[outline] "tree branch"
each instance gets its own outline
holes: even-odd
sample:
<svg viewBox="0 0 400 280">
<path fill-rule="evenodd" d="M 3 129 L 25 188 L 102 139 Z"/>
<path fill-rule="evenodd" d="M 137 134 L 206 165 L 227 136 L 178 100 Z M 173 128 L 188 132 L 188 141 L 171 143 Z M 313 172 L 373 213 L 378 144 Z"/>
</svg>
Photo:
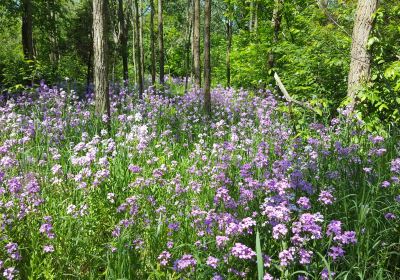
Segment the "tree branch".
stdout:
<svg viewBox="0 0 400 280">
<path fill-rule="evenodd" d="M 309 110 L 310 110 L 319 115 L 321 114 L 320 112 L 311 106 L 307 103 L 296 100 L 289 95 L 280 78 L 276 72 L 274 74 L 274 78 L 280 90 L 283 94 L 285 98 L 289 103 L 293 103 L 298 105 Z"/>
</svg>

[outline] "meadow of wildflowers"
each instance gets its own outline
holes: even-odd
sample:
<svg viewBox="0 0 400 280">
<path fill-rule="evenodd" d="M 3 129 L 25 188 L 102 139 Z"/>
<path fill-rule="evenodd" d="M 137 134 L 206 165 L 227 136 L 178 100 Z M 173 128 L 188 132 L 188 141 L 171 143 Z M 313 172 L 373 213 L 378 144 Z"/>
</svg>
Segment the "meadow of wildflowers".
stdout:
<svg viewBox="0 0 400 280">
<path fill-rule="evenodd" d="M 390 131 L 386 138 L 365 132 L 362 122 L 342 112 L 326 126 L 312 121 L 302 132 L 294 131 L 290 120 L 279 108 L 279 104 L 269 92 L 251 93 L 241 90 L 215 88 L 212 92 L 213 115 L 210 119 L 203 114 L 201 94 L 193 90 L 183 95 L 157 94 L 150 88 L 139 101 L 131 90 L 115 87 L 112 96 L 111 130 L 107 131 L 94 115 L 93 95 L 79 96 L 73 92 L 42 84 L 37 90 L 0 99 L 0 279 L 288 279 L 400 279 L 400 141 L 395 131 Z"/>
</svg>

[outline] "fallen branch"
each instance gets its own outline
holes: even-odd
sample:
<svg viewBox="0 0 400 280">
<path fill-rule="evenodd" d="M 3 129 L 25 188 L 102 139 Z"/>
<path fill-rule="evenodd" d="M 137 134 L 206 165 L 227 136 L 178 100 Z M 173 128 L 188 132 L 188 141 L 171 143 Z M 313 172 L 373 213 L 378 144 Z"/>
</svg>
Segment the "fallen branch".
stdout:
<svg viewBox="0 0 400 280">
<path fill-rule="evenodd" d="M 285 98 L 289 103 L 293 103 L 303 107 L 314 112 L 315 113 L 319 115 L 321 115 L 321 112 L 320 112 L 311 106 L 307 103 L 306 103 L 296 100 L 289 95 L 280 78 L 276 72 L 275 71 L 274 76 L 275 80 L 280 90 L 283 94 Z"/>
</svg>

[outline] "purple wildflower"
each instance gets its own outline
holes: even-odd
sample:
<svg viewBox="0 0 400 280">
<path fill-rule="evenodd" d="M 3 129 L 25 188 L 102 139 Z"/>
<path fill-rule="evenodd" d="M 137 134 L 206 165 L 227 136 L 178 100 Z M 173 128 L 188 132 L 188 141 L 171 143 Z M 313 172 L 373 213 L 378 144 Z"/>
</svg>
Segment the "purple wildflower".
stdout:
<svg viewBox="0 0 400 280">
<path fill-rule="evenodd" d="M 256 256 L 256 253 L 250 248 L 240 243 L 235 243 L 234 247 L 232 247 L 231 251 L 232 255 L 240 259 L 251 259 Z"/>
<path fill-rule="evenodd" d="M 163 251 L 158 257 L 158 259 L 160 263 L 161 266 L 166 266 L 168 263 L 171 256 L 171 254 L 167 251 Z"/>
<path fill-rule="evenodd" d="M 216 269 L 217 265 L 218 265 L 219 259 L 212 256 L 209 256 L 207 259 L 206 264 L 211 267 L 215 269 Z"/>
<path fill-rule="evenodd" d="M 277 225 L 273 227 L 273 238 L 275 239 L 279 239 L 285 236 L 287 236 L 286 235 L 288 231 L 287 227 L 283 224 L 277 224 Z"/>
<path fill-rule="evenodd" d="M 327 205 L 331 205 L 333 203 L 334 199 L 334 198 L 330 191 L 321 191 L 319 195 L 318 201 L 322 203 L 323 204 Z"/>
<path fill-rule="evenodd" d="M 176 260 L 174 264 L 174 270 L 179 271 L 177 272 L 184 270 L 184 269 L 192 267 L 192 268 L 196 266 L 197 262 L 195 258 L 192 255 L 188 254 L 184 254 L 181 259 Z"/>
</svg>

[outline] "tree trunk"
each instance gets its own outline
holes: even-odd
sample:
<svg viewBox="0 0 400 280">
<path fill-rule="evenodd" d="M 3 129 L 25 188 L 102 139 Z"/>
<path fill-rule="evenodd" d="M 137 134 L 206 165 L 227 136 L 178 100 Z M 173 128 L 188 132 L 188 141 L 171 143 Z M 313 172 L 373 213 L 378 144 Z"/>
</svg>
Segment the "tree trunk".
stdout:
<svg viewBox="0 0 400 280">
<path fill-rule="evenodd" d="M 359 0 L 356 13 L 352 36 L 351 59 L 348 81 L 348 90 L 347 95 L 350 100 L 350 105 L 352 109 L 356 101 L 356 96 L 362 84 L 368 81 L 370 73 L 370 56 L 367 49 L 367 44 L 370 32 L 372 28 L 373 21 L 372 17 L 377 8 L 378 0 L 371 0 L 367 1 L 363 0 Z"/>
<path fill-rule="evenodd" d="M 188 34 L 186 45 L 186 50 L 185 69 L 185 92 L 187 92 L 188 88 L 189 67 L 190 65 L 190 53 L 191 39 L 192 33 L 191 35 L 192 29 L 192 22 L 191 18 L 190 9 L 191 0 L 188 0 L 187 7 L 187 24 L 188 22 L 187 31 L 187 36 Z"/>
<path fill-rule="evenodd" d="M 22 42 L 24 55 L 25 59 L 29 60 L 33 60 L 34 58 L 33 43 L 33 23 L 32 8 L 32 4 L 31 0 L 22 0 L 22 8 L 23 12 L 22 19 Z"/>
<path fill-rule="evenodd" d="M 253 28 L 257 33 L 258 27 L 258 2 L 255 3 L 254 18 Z"/>
<path fill-rule="evenodd" d="M 151 51 L 151 73 L 152 85 L 154 85 L 156 80 L 156 64 L 155 59 L 156 61 L 155 52 L 155 44 L 154 25 L 154 15 L 155 13 L 154 0 L 150 0 L 150 6 L 151 10 L 150 19 L 150 41 L 151 47 L 150 45 Z"/>
<path fill-rule="evenodd" d="M 193 47 L 194 65 L 194 69 L 195 85 L 197 88 L 201 88 L 201 70 L 200 49 L 200 0 L 194 0 L 194 20 L 193 29 L 194 27 L 193 34 Z"/>
<path fill-rule="evenodd" d="M 55 5 L 54 0 L 48 0 L 47 3 L 47 24 L 49 45 L 50 45 L 49 57 L 51 65 L 52 77 L 54 79 L 58 71 L 59 58 L 58 41 L 58 34 L 56 16 L 56 9 Z"/>
<path fill-rule="evenodd" d="M 107 0 L 93 0 L 93 31 L 94 53 L 94 74 L 95 96 L 95 101 L 96 113 L 101 116 L 107 114 L 109 123 L 110 117 L 109 86 L 108 78 L 107 41 L 107 22 L 106 18 Z"/>
<path fill-rule="evenodd" d="M 205 110 L 208 115 L 211 115 L 211 97 L 210 93 L 211 81 L 211 75 L 210 46 L 211 48 L 210 41 L 210 36 L 211 14 L 211 0 L 205 0 L 205 11 L 204 34 L 204 82 L 205 86 L 204 91 L 204 102 Z"/>
<path fill-rule="evenodd" d="M 282 11 L 284 3 L 284 0 L 275 0 L 275 1 L 272 20 L 272 27 L 274 32 L 273 36 L 272 47 L 275 47 L 277 43 L 279 38 L 279 34 L 281 27 L 282 15 Z M 274 53 L 271 49 L 269 56 L 268 61 L 269 68 L 272 69 L 275 65 L 275 58 Z"/>
<path fill-rule="evenodd" d="M 143 34 L 143 19 L 142 2 L 144 1 L 139 1 L 139 23 L 140 47 L 141 62 L 140 67 L 141 65 L 140 69 L 142 78 L 142 82 L 144 88 L 144 86 L 144 82 L 145 84 L 144 77 L 144 69 L 145 71 L 144 65 L 145 61 L 144 56 Z M 143 91 L 144 89 L 143 87 Z"/>
<path fill-rule="evenodd" d="M 249 32 L 252 32 L 253 28 L 253 11 L 254 5 L 252 0 L 250 0 L 249 13 L 249 20 L 248 24 Z"/>
<path fill-rule="evenodd" d="M 120 52 L 122 58 L 123 74 L 123 79 L 125 83 L 128 79 L 128 30 L 128 25 L 126 21 L 125 16 L 123 5 L 123 0 L 118 0 L 118 12 L 119 30 Z"/>
<path fill-rule="evenodd" d="M 227 44 L 226 63 L 226 73 L 227 83 L 227 87 L 230 87 L 231 85 L 231 72 L 230 57 L 232 42 L 232 23 L 230 19 L 229 18 L 226 25 L 227 29 Z"/>
<path fill-rule="evenodd" d="M 163 15 L 162 0 L 158 0 L 158 31 L 159 51 L 159 68 L 160 66 L 159 72 L 159 76 L 160 74 L 159 80 L 161 85 L 164 85 L 164 50 L 163 31 Z"/>
<path fill-rule="evenodd" d="M 140 39 L 140 28 L 139 15 L 140 17 L 139 11 L 138 0 L 134 0 L 135 10 L 135 24 L 136 34 L 135 39 L 136 69 L 138 77 L 138 82 L 139 98 L 142 99 L 143 89 L 143 78 L 141 69 L 142 61 L 141 63 L 142 58 L 140 44 L 141 44 Z"/>
</svg>

